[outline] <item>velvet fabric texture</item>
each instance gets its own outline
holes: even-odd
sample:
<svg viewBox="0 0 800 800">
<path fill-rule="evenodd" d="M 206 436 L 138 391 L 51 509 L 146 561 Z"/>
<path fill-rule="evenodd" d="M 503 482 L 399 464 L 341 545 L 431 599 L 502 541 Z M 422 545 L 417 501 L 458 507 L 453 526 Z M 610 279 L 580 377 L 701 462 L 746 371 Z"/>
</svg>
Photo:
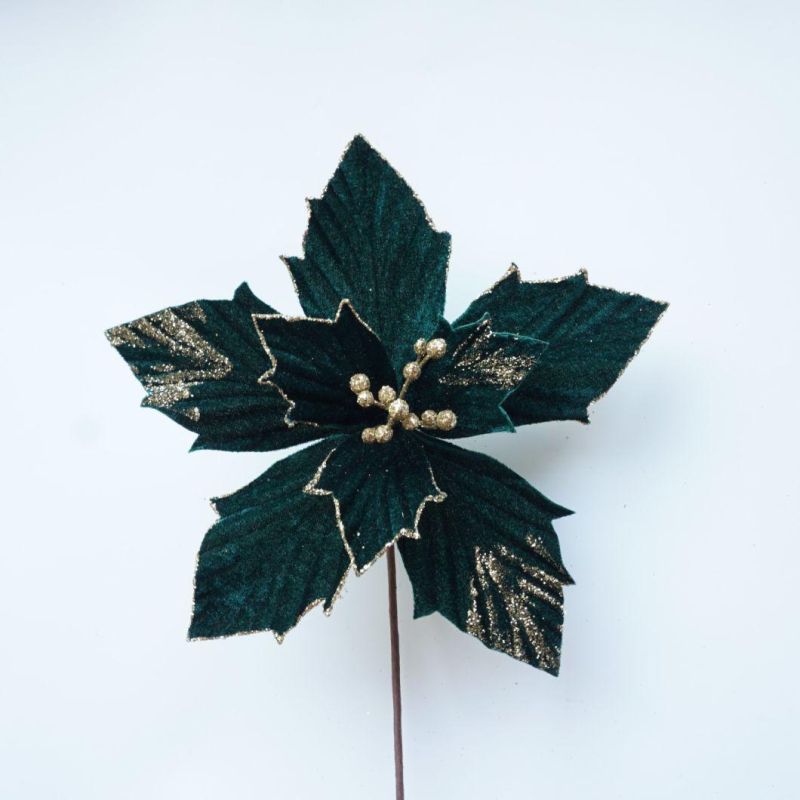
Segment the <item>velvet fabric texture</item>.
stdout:
<svg viewBox="0 0 800 800">
<path fill-rule="evenodd" d="M 413 587 L 415 618 L 438 611 L 462 630 L 474 635 L 492 647 L 553 673 L 558 672 L 563 616 L 563 585 L 573 582 L 562 563 L 559 544 L 551 521 L 573 513 L 548 500 L 520 477 L 494 459 L 425 436 L 423 444 L 440 487 L 447 493 L 447 501 L 431 508 L 422 517 L 419 540 L 401 540 L 399 548 Z"/>
<path fill-rule="evenodd" d="M 444 291 L 450 248 L 450 235 L 434 230 L 422 204 L 407 184 L 362 137 L 357 136 L 350 144 L 321 198 L 309 201 L 310 213 L 308 228 L 303 242 L 304 256 L 283 258 L 292 273 L 303 310 L 310 317 L 332 318 L 343 298 L 348 298 L 366 323 L 383 342 L 390 360 L 398 372 L 410 355 L 410 347 L 417 338 L 431 336 L 443 313 L 445 296 Z"/>
<path fill-rule="evenodd" d="M 312 200 L 303 256 L 286 258 L 306 317 L 285 317 L 260 300 L 243 283 L 230 301 L 202 300 L 157 312 L 106 332 L 148 392 L 142 405 L 154 407 L 198 435 L 192 448 L 264 451 L 320 440 L 278 462 L 245 488 L 213 502 L 220 518 L 207 533 L 199 553 L 190 638 L 207 638 L 269 629 L 280 638 L 318 603 L 329 614 L 350 572 L 362 573 L 396 541 L 414 589 L 415 617 L 437 612 L 488 646 L 556 675 L 560 664 L 563 586 L 573 582 L 563 565 L 552 521 L 568 513 L 498 462 L 445 441 L 547 420 L 588 420 L 588 405 L 607 391 L 642 344 L 666 306 L 640 296 L 592 286 L 584 273 L 551 282 L 525 283 L 515 266 L 452 324 L 442 318 L 450 237 L 435 229 L 410 187 L 362 137 L 354 138 L 321 198 Z M 402 389 L 404 364 L 415 359 L 415 341 L 444 339 L 445 355 L 423 363 L 421 375 L 406 386 L 405 398 L 413 412 L 453 410 L 458 422 L 452 430 L 394 426 L 392 440 L 379 444 L 362 441 L 362 430 L 387 423 L 386 409 L 357 404 L 349 379 L 356 373 L 367 375 L 375 392 L 382 386 Z"/>
<path fill-rule="evenodd" d="M 329 441 L 322 441 L 279 461 L 253 482 L 232 494 L 212 501 L 220 518 L 207 533 L 200 550 L 196 578 L 194 611 L 189 635 L 193 638 L 215 637 L 227 634 L 271 630 L 281 637 L 295 625 L 302 613 L 320 603 L 327 609 L 331 607 L 349 570 L 350 560 L 344 548 L 328 498 L 303 491 L 308 479 L 331 448 Z"/>
</svg>

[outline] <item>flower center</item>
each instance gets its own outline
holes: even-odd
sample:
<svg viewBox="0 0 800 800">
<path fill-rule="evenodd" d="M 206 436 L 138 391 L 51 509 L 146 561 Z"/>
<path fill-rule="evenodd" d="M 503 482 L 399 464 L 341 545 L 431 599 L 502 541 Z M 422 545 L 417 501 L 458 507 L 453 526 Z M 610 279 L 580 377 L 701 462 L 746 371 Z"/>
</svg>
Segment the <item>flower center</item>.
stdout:
<svg viewBox="0 0 800 800">
<path fill-rule="evenodd" d="M 399 423 L 406 430 L 412 431 L 419 428 L 451 431 L 457 425 L 457 417 L 451 409 L 437 411 L 429 409 L 422 412 L 419 416 L 411 411 L 405 397 L 411 384 L 419 378 L 425 365 L 430 361 L 440 359 L 445 355 L 447 347 L 444 339 L 436 338 L 428 341 L 419 338 L 414 346 L 417 360 L 406 363 L 403 368 L 404 382 L 399 392 L 387 385 L 381 387 L 376 400 L 370 388 L 370 378 L 361 372 L 350 377 L 349 386 L 356 396 L 357 403 L 364 408 L 377 407 L 387 411 L 387 420 L 385 424 L 366 428 L 362 431 L 362 441 L 368 444 L 389 442 L 393 436 L 393 427 Z"/>
</svg>

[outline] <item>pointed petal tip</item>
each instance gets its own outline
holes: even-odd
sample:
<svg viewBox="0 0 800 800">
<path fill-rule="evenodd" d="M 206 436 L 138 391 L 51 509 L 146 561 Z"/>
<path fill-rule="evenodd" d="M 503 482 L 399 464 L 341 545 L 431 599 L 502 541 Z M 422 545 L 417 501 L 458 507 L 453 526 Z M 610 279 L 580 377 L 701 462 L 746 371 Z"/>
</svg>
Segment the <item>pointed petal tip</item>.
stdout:
<svg viewBox="0 0 800 800">
<path fill-rule="evenodd" d="M 186 638 L 188 642 L 193 642 L 205 639 L 206 637 L 202 636 L 196 628 L 195 619 L 193 618 L 188 629 L 186 634 Z"/>
<path fill-rule="evenodd" d="M 253 301 L 258 301 L 258 300 L 246 281 L 242 281 L 233 293 L 233 300 L 236 302 L 248 304 Z"/>
<path fill-rule="evenodd" d="M 367 148 L 374 151 L 375 149 L 370 143 L 367 139 L 365 135 L 359 132 L 354 135 L 348 144 L 348 148 L 352 147 L 356 147 Z"/>
<path fill-rule="evenodd" d="M 568 517 L 574 515 L 575 511 L 569 509 L 558 504 L 554 504 L 557 510 L 557 515 L 552 518 L 555 519 L 559 519 Z"/>
<path fill-rule="evenodd" d="M 345 148 L 341 160 L 343 161 L 353 156 L 372 154 L 376 155 L 383 159 L 383 157 L 369 142 L 363 134 L 357 133 L 350 139 Z"/>
<path fill-rule="evenodd" d="M 517 283 L 521 283 L 522 279 L 521 271 L 519 267 L 516 263 L 512 262 L 506 272 L 500 280 L 511 280 Z"/>
<path fill-rule="evenodd" d="M 559 677 L 560 669 L 560 661 L 555 664 L 555 665 L 547 667 L 545 666 L 540 667 L 546 674 L 550 675 L 555 678 Z"/>
</svg>

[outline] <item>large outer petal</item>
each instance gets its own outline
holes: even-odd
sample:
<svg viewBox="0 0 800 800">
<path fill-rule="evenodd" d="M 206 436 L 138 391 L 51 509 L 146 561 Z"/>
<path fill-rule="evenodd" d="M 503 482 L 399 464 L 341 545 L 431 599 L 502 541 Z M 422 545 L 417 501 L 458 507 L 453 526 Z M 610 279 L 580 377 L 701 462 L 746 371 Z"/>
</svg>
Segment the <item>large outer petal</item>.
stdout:
<svg viewBox="0 0 800 800">
<path fill-rule="evenodd" d="M 426 507 L 419 525 L 420 539 L 399 541 L 399 546 L 414 592 L 415 618 L 438 611 L 462 630 L 473 635 L 488 646 L 554 674 L 559 670 L 563 606 L 562 585 L 573 583 L 562 562 L 552 520 L 572 513 L 545 498 L 523 479 L 492 458 L 428 437 L 424 447 L 438 484 L 448 497 L 443 504 Z"/>
<path fill-rule="evenodd" d="M 544 282 L 523 282 L 515 266 L 498 283 L 474 301 L 455 324 L 463 324 L 489 315 L 495 329 L 522 334 L 546 341 L 549 346 L 530 374 L 505 402 L 504 406 L 515 424 L 522 424 L 565 419 L 588 421 L 588 406 L 610 388 L 642 345 L 667 306 L 642 296 L 591 285 L 585 272 L 559 280 Z"/>
<path fill-rule="evenodd" d="M 322 602 L 328 613 L 340 591 L 351 564 L 328 500 L 305 490 L 330 446 L 329 441 L 323 441 L 279 461 L 249 485 L 228 496 L 216 499 L 213 504 L 221 517 L 208 532 L 200 548 L 195 584 L 195 603 L 189 638 L 210 638 L 267 630 L 281 637 L 311 608 Z"/>
<path fill-rule="evenodd" d="M 293 276 L 304 312 L 311 317 L 333 317 L 342 298 L 348 298 L 385 345 L 396 371 L 411 357 L 413 343 L 419 337 L 432 334 L 443 311 L 450 238 L 448 234 L 435 231 L 421 203 L 405 181 L 361 136 L 357 136 L 350 144 L 321 198 L 310 201 L 310 218 L 304 240 L 304 256 L 283 258 Z"/>
<path fill-rule="evenodd" d="M 273 450 L 324 436 L 325 430 L 308 426 L 287 424 L 288 403 L 274 387 L 259 385 L 258 379 L 269 366 L 269 360 L 261 345 L 251 314 L 275 313 L 272 308 L 255 297 L 246 284 L 242 284 L 231 300 L 202 300 L 166 309 L 108 330 L 106 335 L 148 392 L 142 405 L 155 408 L 198 435 L 193 447 L 226 450 Z"/>
</svg>

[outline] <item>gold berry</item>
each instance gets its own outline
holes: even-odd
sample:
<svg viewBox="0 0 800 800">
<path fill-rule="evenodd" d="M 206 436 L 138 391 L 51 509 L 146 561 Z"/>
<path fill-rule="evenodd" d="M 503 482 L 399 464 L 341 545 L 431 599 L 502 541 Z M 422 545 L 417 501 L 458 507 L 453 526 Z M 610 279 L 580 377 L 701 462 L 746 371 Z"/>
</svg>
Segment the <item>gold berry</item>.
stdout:
<svg viewBox="0 0 800 800">
<path fill-rule="evenodd" d="M 407 362 L 403 368 L 403 375 L 406 380 L 413 381 L 419 379 L 421 372 L 421 368 L 418 362 Z"/>
<path fill-rule="evenodd" d="M 396 393 L 395 389 L 388 385 L 384 385 L 379 389 L 378 398 L 380 403 L 387 406 L 396 398 Z"/>
<path fill-rule="evenodd" d="M 426 346 L 426 355 L 432 359 L 439 359 L 445 355 L 447 348 L 445 340 L 440 338 L 436 338 L 429 341 Z"/>
<path fill-rule="evenodd" d="M 402 421 L 402 425 L 405 430 L 413 431 L 417 429 L 420 425 L 420 420 L 418 416 L 413 413 L 409 413 Z"/>
<path fill-rule="evenodd" d="M 368 390 L 364 390 L 359 392 L 356 399 L 358 404 L 362 407 L 368 407 L 374 404 L 374 398 L 372 392 Z"/>
<path fill-rule="evenodd" d="M 390 418 L 402 420 L 409 415 L 409 407 L 407 402 L 402 399 L 394 399 L 388 406 L 387 410 Z"/>
<path fill-rule="evenodd" d="M 439 430 L 446 431 L 450 431 L 456 426 L 457 418 L 452 410 L 447 409 L 439 412 L 436 416 L 436 426 Z"/>
<path fill-rule="evenodd" d="M 424 411 L 423 412 L 420 417 L 422 427 L 429 428 L 436 427 L 436 421 L 437 415 L 435 411 L 429 409 Z"/>
<path fill-rule="evenodd" d="M 375 431 L 372 427 L 363 429 L 361 434 L 362 442 L 366 444 L 371 444 L 375 443 L 376 439 Z"/>
<path fill-rule="evenodd" d="M 349 385 L 351 391 L 358 394 L 370 388 L 370 381 L 367 375 L 361 373 L 357 373 L 350 378 Z"/>
<path fill-rule="evenodd" d="M 387 443 L 393 438 L 393 431 L 391 427 L 387 425 L 379 425 L 374 430 L 375 441 L 379 443 Z"/>
</svg>

